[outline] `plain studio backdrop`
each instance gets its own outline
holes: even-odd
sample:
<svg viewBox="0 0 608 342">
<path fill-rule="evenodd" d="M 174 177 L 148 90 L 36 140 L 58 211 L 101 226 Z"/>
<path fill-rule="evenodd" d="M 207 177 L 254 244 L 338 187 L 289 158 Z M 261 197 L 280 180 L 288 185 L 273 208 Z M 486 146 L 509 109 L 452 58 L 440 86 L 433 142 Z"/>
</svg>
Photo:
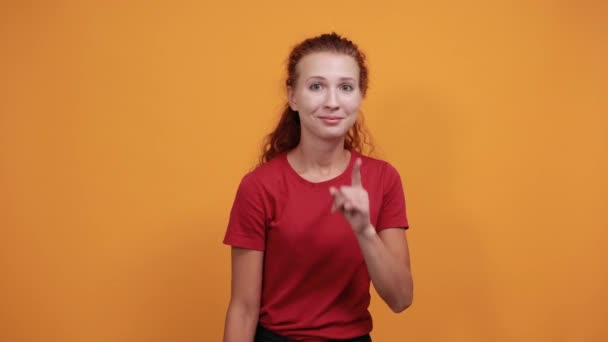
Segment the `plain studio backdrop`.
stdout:
<svg viewBox="0 0 608 342">
<path fill-rule="evenodd" d="M 532 342 L 543 341 L 608 341 L 608 198 L 608 10 L 607 1 L 479 1 L 161 1 L 2 1 L 0 15 L 0 341 L 115 342 L 220 341 L 229 297 L 230 248 L 221 244 L 235 191 L 242 176 L 256 164 L 262 138 L 275 124 L 283 103 L 284 65 L 291 46 L 305 38 L 333 30 L 354 40 L 367 53 L 372 77 L 363 112 L 377 147 L 376 156 L 390 161 L 402 174 L 411 228 L 408 232 L 415 285 L 414 306 L 396 316 L 373 293 L 371 310 L 375 320 L 374 341 Z"/>
</svg>

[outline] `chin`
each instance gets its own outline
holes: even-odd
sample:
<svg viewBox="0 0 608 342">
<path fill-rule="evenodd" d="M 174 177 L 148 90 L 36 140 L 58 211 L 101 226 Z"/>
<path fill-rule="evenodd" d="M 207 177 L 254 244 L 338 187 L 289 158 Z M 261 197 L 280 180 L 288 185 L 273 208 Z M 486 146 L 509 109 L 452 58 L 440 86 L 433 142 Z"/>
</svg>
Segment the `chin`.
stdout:
<svg viewBox="0 0 608 342">
<path fill-rule="evenodd" d="M 317 126 L 313 126 L 303 127 L 310 135 L 314 136 L 323 140 L 329 140 L 327 141 L 341 139 L 345 137 L 352 126 L 352 124 L 348 123 L 343 123 L 347 125 L 342 125 L 331 127 L 323 126 L 319 127 Z"/>
<path fill-rule="evenodd" d="M 325 140 L 333 140 L 340 139 L 344 138 L 347 134 L 348 130 L 341 129 L 341 130 L 333 132 L 327 132 L 327 131 L 317 133 L 319 134 L 316 135 Z"/>
</svg>

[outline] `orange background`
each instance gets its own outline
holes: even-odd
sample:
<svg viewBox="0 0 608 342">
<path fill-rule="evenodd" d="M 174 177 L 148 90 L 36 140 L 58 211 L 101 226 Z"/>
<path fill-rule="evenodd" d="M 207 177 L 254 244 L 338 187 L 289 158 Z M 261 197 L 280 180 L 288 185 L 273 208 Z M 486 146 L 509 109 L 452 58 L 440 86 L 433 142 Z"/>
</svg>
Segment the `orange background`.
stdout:
<svg viewBox="0 0 608 342">
<path fill-rule="evenodd" d="M 363 107 L 378 149 L 378 156 L 394 163 L 403 177 L 412 229 L 408 232 L 415 283 L 415 304 L 402 315 L 393 315 L 374 293 L 375 341 L 608 341 L 608 292 L 608 98 L 608 7 L 606 1 L 318 1 L 273 1 L 144 2 L 106 1 L 3 1 L 0 9 L 0 341 L 100 341 L 220 341 L 229 294 L 229 248 L 221 244 L 234 194 L 241 176 L 255 164 L 262 136 L 274 126 L 283 101 L 284 62 L 291 46 L 306 37 L 333 29 L 355 40 L 369 56 L 372 86 Z"/>
</svg>

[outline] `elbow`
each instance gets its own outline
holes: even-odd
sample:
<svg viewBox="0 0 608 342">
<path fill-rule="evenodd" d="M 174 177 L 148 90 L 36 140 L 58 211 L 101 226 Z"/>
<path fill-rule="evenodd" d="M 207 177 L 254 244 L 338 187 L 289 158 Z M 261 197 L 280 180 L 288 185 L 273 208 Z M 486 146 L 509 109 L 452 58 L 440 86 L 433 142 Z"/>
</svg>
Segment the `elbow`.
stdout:
<svg viewBox="0 0 608 342">
<path fill-rule="evenodd" d="M 391 305 L 390 307 L 393 312 L 396 313 L 400 313 L 404 311 L 411 306 L 412 302 L 413 301 L 404 301 L 402 302 L 396 303 Z"/>
<path fill-rule="evenodd" d="M 256 320 L 259 315 L 260 305 L 256 302 L 231 301 L 229 305 L 228 311 L 237 315 L 245 317 L 256 318 Z"/>
<path fill-rule="evenodd" d="M 400 313 L 404 311 L 412 305 L 413 300 L 413 296 L 411 292 L 410 293 L 392 301 L 389 304 L 390 309 L 395 313 Z"/>
<path fill-rule="evenodd" d="M 259 311 L 260 307 L 258 303 L 254 302 L 238 301 L 234 301 L 232 299 L 228 307 L 227 316 L 231 318 L 240 322 L 245 322 L 253 324 L 257 324 L 259 316 Z"/>
<path fill-rule="evenodd" d="M 388 302 L 389 306 L 394 313 L 400 313 L 404 311 L 412 305 L 413 299 L 413 285 L 411 279 L 411 274 L 406 286 L 401 287 L 398 292 L 399 294 L 394 297 L 392 301 Z"/>
</svg>

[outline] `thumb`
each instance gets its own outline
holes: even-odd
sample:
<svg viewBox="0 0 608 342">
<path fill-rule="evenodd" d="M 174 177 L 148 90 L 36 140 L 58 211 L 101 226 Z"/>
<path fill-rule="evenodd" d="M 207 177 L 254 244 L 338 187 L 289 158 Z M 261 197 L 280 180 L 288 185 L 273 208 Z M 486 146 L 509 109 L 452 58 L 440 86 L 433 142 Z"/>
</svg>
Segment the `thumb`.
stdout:
<svg viewBox="0 0 608 342">
<path fill-rule="evenodd" d="M 362 162 L 361 158 L 357 158 L 354 165 L 352 173 L 352 186 L 358 186 L 358 187 L 362 186 L 361 175 L 361 168 Z"/>
</svg>

